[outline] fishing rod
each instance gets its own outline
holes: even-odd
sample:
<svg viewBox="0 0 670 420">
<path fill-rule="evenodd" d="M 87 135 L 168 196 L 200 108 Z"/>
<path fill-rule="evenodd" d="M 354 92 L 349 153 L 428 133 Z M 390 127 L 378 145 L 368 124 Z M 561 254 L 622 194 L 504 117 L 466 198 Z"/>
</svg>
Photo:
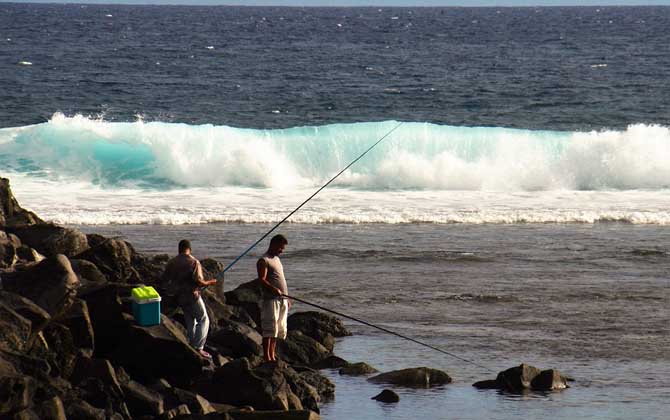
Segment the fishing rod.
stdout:
<svg viewBox="0 0 670 420">
<path fill-rule="evenodd" d="M 390 130 L 355 159 L 334 176 L 305 200 L 285 217 L 275 225 L 229 264 L 224 269 L 217 277 L 218 279 L 221 276 L 231 268 L 243 257 L 274 231 L 320 192 L 333 182 L 337 178 L 374 148 L 404 123 L 400 122 Z"/>
<path fill-rule="evenodd" d="M 380 138 L 329 180 L 280 221 L 276 224 L 241 254 L 230 263 L 220 273 L 221 276 L 236 264 L 236 263 L 300 209 L 320 192 L 329 185 L 343 173 L 361 159 L 369 152 L 401 126 L 404 122 L 400 122 Z M 439 348 L 398 333 L 388 329 L 342 313 L 292 296 L 282 294 L 282 296 L 342 317 L 382 331 L 387 333 L 412 342 L 457 359 L 481 368 L 491 372 L 496 372 L 492 369 Z"/>
<path fill-rule="evenodd" d="M 412 338 L 380 326 L 371 323 L 345 314 L 302 299 L 284 294 L 281 294 L 282 297 L 300 302 L 307 305 L 332 313 L 341 317 L 349 319 L 362 324 L 415 343 L 441 353 L 489 371 L 495 373 L 495 370 L 477 363 L 471 360 L 466 359 L 437 347 L 431 345 Z"/>
</svg>

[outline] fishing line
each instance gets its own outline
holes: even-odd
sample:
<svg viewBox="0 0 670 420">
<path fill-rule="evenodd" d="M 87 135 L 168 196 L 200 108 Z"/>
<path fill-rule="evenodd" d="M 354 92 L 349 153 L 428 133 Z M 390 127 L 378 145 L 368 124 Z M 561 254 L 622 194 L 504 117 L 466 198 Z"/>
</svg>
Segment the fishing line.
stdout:
<svg viewBox="0 0 670 420">
<path fill-rule="evenodd" d="M 297 301 L 302 303 L 334 314 L 382 331 L 387 333 L 418 344 L 433 350 L 481 368 L 494 373 L 496 372 L 492 369 L 487 367 L 444 350 L 426 343 L 420 341 L 385 328 L 368 322 L 316 304 L 288 295 L 283 294 L 280 296 Z"/>
<path fill-rule="evenodd" d="M 363 157 L 404 123 L 400 122 L 373 144 L 355 159 L 334 176 L 327 182 L 317 190 L 297 207 L 261 237 L 234 260 L 219 274 L 222 275 L 231 268 L 244 256 L 275 230 L 321 191 L 330 184 L 343 173 Z"/>
</svg>

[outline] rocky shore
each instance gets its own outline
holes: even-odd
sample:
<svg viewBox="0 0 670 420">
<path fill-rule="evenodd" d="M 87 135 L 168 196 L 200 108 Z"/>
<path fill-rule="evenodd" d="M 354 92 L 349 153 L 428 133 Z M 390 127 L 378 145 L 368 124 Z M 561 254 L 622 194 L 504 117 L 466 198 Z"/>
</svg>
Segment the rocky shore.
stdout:
<svg viewBox="0 0 670 420">
<path fill-rule="evenodd" d="M 0 419 L 161 419 L 184 418 L 239 419 L 318 419 L 319 403 L 334 397 L 335 386 L 319 369 L 339 369 L 340 374 L 373 375 L 377 370 L 363 363 L 352 364 L 334 355 L 335 338 L 350 334 L 339 319 L 321 312 L 301 312 L 290 315 L 288 337 L 278 345 L 279 362 L 263 363 L 259 325 L 260 286 L 255 282 L 246 283 L 231 291 L 206 289 L 203 294 L 211 321 L 207 347 L 214 360 L 203 359 L 186 341 L 181 310 L 163 292 L 159 279 L 169 255 L 146 256 L 138 252 L 126 241 L 50 224 L 20 206 L 12 194 L 8 179 L 0 178 L 0 406 Z M 545 371 L 523 365 L 501 373 L 496 379 L 475 384 L 479 388 L 492 388 L 513 391 L 528 389 L 552 390 L 565 388 L 565 378 L 557 371 Z M 162 296 L 160 325 L 139 326 L 132 315 L 131 290 L 139 284 L 154 286 Z M 370 377 L 371 382 L 420 387 L 448 384 L 453 380 L 444 372 L 426 368 L 411 368 Z M 214 259 L 201 261 L 209 276 L 217 275 L 224 267 Z M 391 392 L 373 398 L 395 403 L 399 398 Z"/>
</svg>

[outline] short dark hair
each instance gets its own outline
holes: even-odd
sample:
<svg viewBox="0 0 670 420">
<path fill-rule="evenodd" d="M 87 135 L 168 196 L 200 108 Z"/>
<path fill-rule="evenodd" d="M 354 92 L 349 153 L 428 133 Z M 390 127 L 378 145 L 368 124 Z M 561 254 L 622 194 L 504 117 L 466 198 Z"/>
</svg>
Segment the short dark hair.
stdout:
<svg viewBox="0 0 670 420">
<path fill-rule="evenodd" d="M 179 243 L 178 245 L 178 249 L 180 254 L 186 252 L 184 251 L 189 250 L 191 249 L 191 245 L 190 241 L 186 239 L 182 239 Z"/>
<path fill-rule="evenodd" d="M 278 234 L 273 237 L 272 238 L 270 242 L 270 246 L 282 245 L 286 245 L 288 244 L 288 240 L 285 236 L 281 234 Z"/>
</svg>

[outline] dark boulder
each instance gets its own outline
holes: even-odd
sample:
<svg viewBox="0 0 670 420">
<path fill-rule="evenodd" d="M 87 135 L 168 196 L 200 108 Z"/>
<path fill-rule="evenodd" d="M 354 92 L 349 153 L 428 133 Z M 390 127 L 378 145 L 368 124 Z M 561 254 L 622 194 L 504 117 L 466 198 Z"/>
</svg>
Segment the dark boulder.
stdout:
<svg viewBox="0 0 670 420">
<path fill-rule="evenodd" d="M 497 389 L 515 393 L 525 392 L 530 390 L 539 391 L 559 390 L 567 388 L 567 378 L 561 374 L 558 370 L 553 369 L 543 370 L 527 364 L 522 364 L 499 373 L 495 380 L 487 380 L 474 383 L 473 386 L 479 389 Z"/>
<path fill-rule="evenodd" d="M 143 280 L 132 265 L 131 261 L 135 252 L 131 245 L 122 240 L 113 238 L 107 238 L 98 242 L 98 238 L 95 236 L 93 240 L 95 244 L 85 251 L 75 256 L 75 259 L 82 259 L 93 263 L 109 282 L 137 284 Z"/>
<path fill-rule="evenodd" d="M 335 397 L 335 384 L 322 374 L 315 370 L 307 368 L 296 369 L 303 380 L 308 384 L 315 388 L 321 399 L 322 400 L 329 400 Z"/>
<path fill-rule="evenodd" d="M 16 254 L 18 259 L 20 263 L 29 264 L 36 263 L 40 262 L 46 258 L 34 249 L 26 245 L 22 245 L 16 249 Z"/>
<path fill-rule="evenodd" d="M 193 379 L 201 373 L 203 367 L 206 363 L 188 343 L 186 338 L 181 331 L 169 318 L 162 316 L 160 325 L 142 326 L 136 325 L 130 320 L 123 331 L 119 330 L 119 335 L 116 347 L 109 355 L 109 359 L 116 365 L 123 366 L 132 377 L 148 383 L 157 378 L 166 378 L 169 382 L 182 386 L 187 386 Z"/>
<path fill-rule="evenodd" d="M 312 411 L 308 410 L 273 411 L 237 411 L 231 414 L 232 420 L 319 420 L 320 418 L 318 414 Z"/>
<path fill-rule="evenodd" d="M 225 300 L 226 304 L 241 307 L 248 313 L 257 325 L 260 325 L 261 285 L 257 280 L 253 280 L 253 281 L 242 284 L 233 290 L 225 293 Z"/>
<path fill-rule="evenodd" d="M 99 285 L 104 283 L 108 280 L 97 267 L 95 264 L 89 261 L 80 259 L 73 259 L 70 261 L 73 270 L 83 285 L 91 285 L 89 284 Z"/>
<path fill-rule="evenodd" d="M 256 361 L 241 357 L 221 367 L 217 368 L 212 379 L 209 383 L 201 383 L 197 391 L 213 402 L 240 406 L 249 405 L 258 410 L 287 410 L 291 408 L 303 408 L 301 407 L 291 407 L 291 401 L 297 400 L 284 376 L 282 370 L 287 368 L 286 364 L 279 362 L 266 363 L 258 366 Z"/>
<path fill-rule="evenodd" d="M 30 300 L 17 294 L 3 291 L 0 291 L 0 302 L 10 308 L 19 315 L 29 321 L 30 321 L 30 331 L 29 338 L 34 338 L 48 323 L 51 319 L 50 315 L 43 309 Z M 12 330 L 11 325 L 10 327 L 2 330 L 8 332 Z M 0 322 L 3 322 L 1 317 Z"/>
<path fill-rule="evenodd" d="M 94 407 L 85 401 L 81 400 L 74 400 L 66 403 L 66 415 L 69 420 L 106 420 L 105 412 L 103 409 L 99 409 Z"/>
<path fill-rule="evenodd" d="M 66 412 L 64 405 L 62 401 L 59 396 L 55 396 L 48 399 L 37 405 L 34 409 L 39 419 L 58 420 L 67 420 Z"/>
<path fill-rule="evenodd" d="M 167 420 L 179 418 L 190 419 L 194 418 L 191 414 L 190 410 L 187 405 L 183 404 L 166 411 L 158 418 L 161 420 Z"/>
<path fill-rule="evenodd" d="M 568 387 L 567 382 L 567 378 L 562 375 L 558 370 L 554 369 L 548 369 L 540 372 L 531 382 L 531 389 L 538 391 L 544 391 L 559 390 L 564 389 Z"/>
<path fill-rule="evenodd" d="M 289 330 L 297 330 L 319 342 L 331 352 L 333 351 L 334 343 L 334 337 L 339 337 L 350 336 L 351 334 L 344 326 L 340 319 L 322 312 L 310 311 L 305 312 L 298 312 L 293 314 L 288 317 L 288 326 Z"/>
<path fill-rule="evenodd" d="M 100 378 L 88 377 L 78 384 L 77 389 L 80 398 L 96 408 L 104 410 L 108 418 L 117 413 L 122 415 L 122 418 L 132 418 L 124 399 L 124 395 L 115 389 L 106 385 Z"/>
<path fill-rule="evenodd" d="M 416 368 L 411 368 L 393 371 L 385 373 L 369 378 L 368 381 L 379 383 L 385 383 L 402 386 L 415 387 L 429 387 L 439 385 L 447 384 L 452 382 L 451 377 L 446 373 L 442 371 L 425 367 L 420 367 Z"/>
<path fill-rule="evenodd" d="M 10 377 L 0 377 L 0 418 L 5 418 L 10 414 L 26 409 L 31 406 L 36 389 L 35 381 L 29 377 L 8 376 Z"/>
<path fill-rule="evenodd" d="M 384 389 L 382 392 L 375 396 L 370 399 L 373 399 L 381 402 L 388 403 L 395 403 L 399 402 L 400 398 L 398 394 L 393 391 L 388 389 Z"/>
<path fill-rule="evenodd" d="M 339 357 L 334 355 L 331 355 L 311 366 L 316 369 L 338 369 L 346 366 L 350 364 L 348 361 Z"/>
<path fill-rule="evenodd" d="M 43 330 L 43 335 L 48 347 L 46 352 L 35 352 L 43 357 L 48 362 L 51 367 L 52 375 L 63 377 L 69 377 L 76 361 L 77 351 L 72 335 L 68 328 L 61 324 L 52 322 Z"/>
<path fill-rule="evenodd" d="M 51 366 L 45 359 L 22 353 L 0 350 L 0 366 L 4 366 L 3 371 L 9 365 L 13 371 L 36 378 L 43 379 L 51 374 Z"/>
<path fill-rule="evenodd" d="M 5 178 L 0 178 L 0 227 L 5 226 L 13 226 L 30 225 L 44 223 L 38 216 L 31 212 L 22 208 L 18 203 L 11 190 L 9 179 Z"/>
<path fill-rule="evenodd" d="M 131 415 L 135 418 L 143 416 L 160 416 L 164 411 L 164 400 L 161 394 L 145 386 L 138 382 L 132 380 L 121 385 L 124 395 L 126 404 Z"/>
<path fill-rule="evenodd" d="M 541 372 L 541 370 L 533 366 L 526 364 L 521 364 L 521 365 L 508 369 L 499 373 L 496 379 L 497 382 L 503 384 L 509 391 L 520 391 L 526 389 L 530 389 L 532 380 Z"/>
<path fill-rule="evenodd" d="M 52 257 L 61 254 L 71 257 L 80 253 L 88 248 L 88 243 L 86 235 L 75 229 L 67 228 L 51 224 L 38 224 L 36 225 L 8 228 L 10 232 L 15 234 L 20 238 L 22 243 L 38 251 L 39 253 L 48 257 Z"/>
<path fill-rule="evenodd" d="M 350 364 L 339 369 L 339 375 L 350 375 L 352 376 L 373 374 L 378 372 L 378 370 L 371 366 L 363 362 L 356 363 Z"/>
<path fill-rule="evenodd" d="M 74 301 L 77 288 L 80 284 L 71 267 L 69 260 L 63 255 L 48 258 L 26 270 L 3 274 L 2 279 L 2 285 L 4 290 L 21 295 L 31 300 L 48 312 L 51 317 L 55 318 L 67 311 Z"/>
<path fill-rule="evenodd" d="M 279 340 L 277 346 L 277 356 L 282 360 L 293 365 L 313 366 L 330 356 L 331 352 L 318 342 L 312 338 L 299 331 L 289 331 L 286 340 Z"/>
<path fill-rule="evenodd" d="M 89 313 L 87 304 L 84 300 L 76 299 L 71 308 L 61 317 L 61 323 L 69 329 L 73 337 L 74 343 L 77 348 L 84 348 L 94 350 L 94 332 Z"/>
<path fill-rule="evenodd" d="M 11 242 L 6 234 L 2 231 L 0 231 L 0 269 L 7 269 L 12 267 L 16 263 L 18 259 L 17 252 L 17 247 Z"/>
<path fill-rule="evenodd" d="M 183 405 L 188 407 L 189 414 L 206 415 L 217 411 L 216 410 L 209 401 L 202 396 L 196 393 L 178 388 L 171 388 L 161 392 L 165 397 L 165 406 L 175 408 Z"/>
<path fill-rule="evenodd" d="M 210 335 L 208 342 L 213 345 L 223 354 L 236 358 L 254 355 L 262 356 L 262 337 L 257 331 L 245 324 L 229 320 L 223 320 L 220 324 L 219 330 Z"/>
<path fill-rule="evenodd" d="M 0 335 L 0 350 L 14 351 L 21 352 L 25 351 L 29 340 L 31 337 L 32 325 L 31 321 L 22 316 L 7 304 L 0 301 L 0 330 L 3 332 Z"/>
<path fill-rule="evenodd" d="M 111 389 L 115 395 L 122 395 L 121 385 L 115 370 L 109 361 L 105 359 L 90 358 L 80 353 L 77 359 L 71 375 L 69 379 L 73 385 L 78 385 L 89 378 L 95 378 L 100 380 L 107 389 Z"/>
<path fill-rule="evenodd" d="M 113 284 L 104 284 L 95 287 L 91 287 L 79 294 L 79 298 L 83 300 L 87 303 L 88 310 L 95 339 L 95 352 L 97 356 L 104 358 L 116 348 L 121 338 L 121 333 L 126 329 L 130 322 L 124 313 L 124 306 L 121 301 L 119 294 L 129 293 L 129 290 L 123 290 L 124 286 Z"/>
</svg>

